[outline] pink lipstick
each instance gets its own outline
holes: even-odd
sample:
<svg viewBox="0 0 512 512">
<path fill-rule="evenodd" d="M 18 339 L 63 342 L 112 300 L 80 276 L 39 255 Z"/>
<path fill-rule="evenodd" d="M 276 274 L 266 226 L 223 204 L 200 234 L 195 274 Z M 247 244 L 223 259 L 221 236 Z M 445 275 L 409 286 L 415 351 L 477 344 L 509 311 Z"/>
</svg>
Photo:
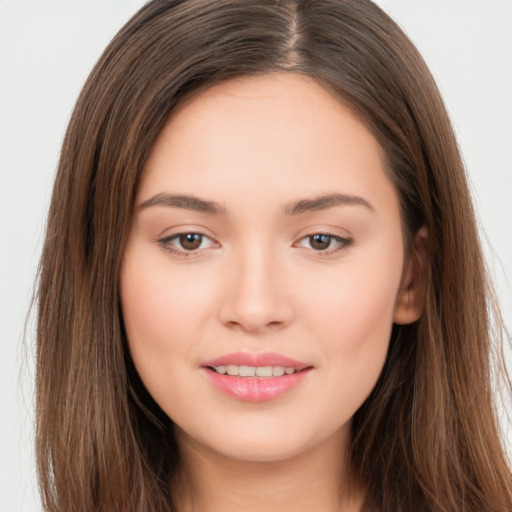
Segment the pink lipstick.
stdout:
<svg viewBox="0 0 512 512">
<path fill-rule="evenodd" d="M 258 402 L 272 400 L 284 394 L 297 386 L 302 382 L 313 367 L 308 364 L 274 353 L 253 354 L 244 352 L 232 353 L 201 364 L 208 379 L 216 388 L 230 396 L 244 401 Z"/>
</svg>

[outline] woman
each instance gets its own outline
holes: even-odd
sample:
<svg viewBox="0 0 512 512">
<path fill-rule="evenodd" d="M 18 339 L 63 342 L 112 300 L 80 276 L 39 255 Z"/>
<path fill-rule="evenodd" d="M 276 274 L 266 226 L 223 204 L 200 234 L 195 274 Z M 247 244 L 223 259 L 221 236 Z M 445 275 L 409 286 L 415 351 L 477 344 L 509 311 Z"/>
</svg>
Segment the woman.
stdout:
<svg viewBox="0 0 512 512">
<path fill-rule="evenodd" d="M 453 132 L 433 80 L 413 45 L 385 14 L 368 1 L 174 2 L 160 0 L 148 3 L 116 36 L 91 74 L 78 101 L 66 135 L 53 196 L 41 269 L 38 338 L 38 450 L 40 481 L 46 510 L 187 510 L 506 511 L 512 507 L 512 482 L 499 438 L 490 392 L 488 291 L 467 184 Z"/>
</svg>

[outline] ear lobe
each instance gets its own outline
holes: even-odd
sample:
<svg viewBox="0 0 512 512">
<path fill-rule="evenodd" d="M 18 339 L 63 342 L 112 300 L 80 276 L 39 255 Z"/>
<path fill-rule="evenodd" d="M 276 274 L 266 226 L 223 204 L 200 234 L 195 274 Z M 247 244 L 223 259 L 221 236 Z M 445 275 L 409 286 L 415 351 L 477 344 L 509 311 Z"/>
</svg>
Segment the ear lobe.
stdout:
<svg viewBox="0 0 512 512">
<path fill-rule="evenodd" d="M 393 319 L 394 323 L 403 325 L 412 323 L 420 318 L 424 308 L 425 292 L 425 273 L 427 254 L 427 250 L 428 230 L 424 225 L 415 235 L 413 244 L 403 273 L 402 280 L 396 299 Z"/>
</svg>

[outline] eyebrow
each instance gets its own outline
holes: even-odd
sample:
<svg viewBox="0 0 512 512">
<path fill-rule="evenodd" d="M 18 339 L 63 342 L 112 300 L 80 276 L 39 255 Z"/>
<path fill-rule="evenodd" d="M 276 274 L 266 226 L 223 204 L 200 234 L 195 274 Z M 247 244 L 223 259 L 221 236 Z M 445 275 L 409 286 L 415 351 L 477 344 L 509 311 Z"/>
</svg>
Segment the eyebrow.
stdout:
<svg viewBox="0 0 512 512">
<path fill-rule="evenodd" d="M 139 207 L 142 210 L 155 206 L 159 206 L 179 208 L 215 215 L 226 214 L 226 209 L 217 203 L 199 198 L 195 196 L 160 193 L 143 202 Z M 369 202 L 358 196 L 343 194 L 328 194 L 308 199 L 304 199 L 291 203 L 285 207 L 285 214 L 291 216 L 314 211 L 319 211 L 337 206 L 350 205 L 354 205 L 363 206 L 373 211 L 374 209 Z"/>
<path fill-rule="evenodd" d="M 289 215 L 296 215 L 312 211 L 317 211 L 326 209 L 337 206 L 348 205 L 354 205 L 363 206 L 373 211 L 374 209 L 369 202 L 362 198 L 362 197 L 344 194 L 329 194 L 309 199 L 305 199 L 292 203 L 285 208 L 285 213 Z"/>
<path fill-rule="evenodd" d="M 146 209 L 155 206 L 159 206 L 179 208 L 217 215 L 226 213 L 224 208 L 215 202 L 204 200 L 194 196 L 186 195 L 177 195 L 162 193 L 160 193 L 143 202 L 139 207 L 141 209 Z"/>
</svg>

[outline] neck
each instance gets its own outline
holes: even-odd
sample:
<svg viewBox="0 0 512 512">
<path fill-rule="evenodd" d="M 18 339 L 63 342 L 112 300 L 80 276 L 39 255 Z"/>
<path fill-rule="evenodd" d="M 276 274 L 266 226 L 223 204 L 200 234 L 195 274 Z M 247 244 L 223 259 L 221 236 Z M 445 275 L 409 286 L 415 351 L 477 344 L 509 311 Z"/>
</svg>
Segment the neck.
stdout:
<svg viewBox="0 0 512 512">
<path fill-rule="evenodd" d="M 173 484 L 176 505 L 179 512 L 269 512 L 292 510 L 296 512 L 360 512 L 362 503 L 362 493 L 350 487 L 346 462 L 345 440 L 338 434 L 326 440 L 322 445 L 284 460 L 272 461 L 254 461 L 234 460 L 197 444 L 189 438 L 179 435 L 182 469 Z"/>
</svg>

